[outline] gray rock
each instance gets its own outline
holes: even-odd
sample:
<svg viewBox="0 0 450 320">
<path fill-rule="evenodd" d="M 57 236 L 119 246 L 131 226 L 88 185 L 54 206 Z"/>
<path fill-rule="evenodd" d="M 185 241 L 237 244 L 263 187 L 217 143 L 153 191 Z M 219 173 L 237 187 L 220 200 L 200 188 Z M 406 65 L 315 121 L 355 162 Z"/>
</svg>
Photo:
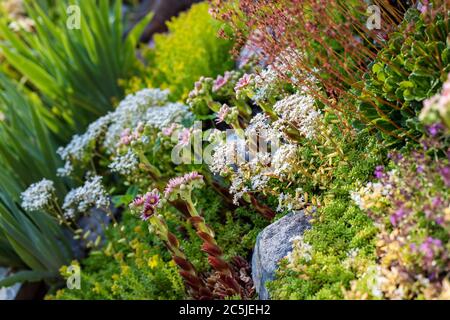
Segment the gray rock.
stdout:
<svg viewBox="0 0 450 320">
<path fill-rule="evenodd" d="M 267 281 L 273 280 L 278 266 L 278 262 L 288 254 L 292 249 L 292 244 L 290 239 L 303 234 L 305 230 L 309 229 L 310 225 L 307 217 L 301 212 L 294 212 L 289 214 L 267 227 L 258 235 L 252 259 L 252 276 L 259 299 L 264 300 L 270 299 L 268 291 L 265 285 Z"/>
</svg>

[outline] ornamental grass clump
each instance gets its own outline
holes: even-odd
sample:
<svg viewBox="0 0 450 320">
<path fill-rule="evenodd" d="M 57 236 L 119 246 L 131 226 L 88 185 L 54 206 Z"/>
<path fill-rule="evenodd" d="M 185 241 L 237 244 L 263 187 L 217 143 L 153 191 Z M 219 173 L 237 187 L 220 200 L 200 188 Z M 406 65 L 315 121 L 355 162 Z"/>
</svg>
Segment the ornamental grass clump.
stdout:
<svg viewBox="0 0 450 320">
<path fill-rule="evenodd" d="M 83 14 L 78 23 L 69 23 L 74 16 L 68 10 L 68 1 L 51 2 L 21 0 L 27 19 L 14 21 L 3 15 L 0 20 L 0 33 L 2 54 L 7 62 L 29 86 L 34 88 L 44 103 L 53 121 L 52 128 L 62 141 L 67 141 L 75 132 L 84 130 L 88 123 L 111 110 L 114 101 L 122 99 L 124 95 L 123 89 L 118 84 L 119 79 L 126 81 L 140 73 L 140 62 L 137 57 L 136 45 L 141 33 L 151 17 L 146 17 L 124 36 L 125 26 L 122 17 L 123 13 L 122 0 L 113 3 L 109 0 L 91 1 L 72 1 L 70 5 L 76 5 Z"/>
</svg>

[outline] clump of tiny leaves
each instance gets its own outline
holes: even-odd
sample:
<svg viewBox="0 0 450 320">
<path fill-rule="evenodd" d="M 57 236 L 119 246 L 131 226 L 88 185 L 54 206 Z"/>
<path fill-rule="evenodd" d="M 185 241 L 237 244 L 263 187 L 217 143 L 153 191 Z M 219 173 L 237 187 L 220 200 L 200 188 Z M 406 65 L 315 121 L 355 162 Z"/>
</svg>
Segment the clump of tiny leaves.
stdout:
<svg viewBox="0 0 450 320">
<path fill-rule="evenodd" d="M 233 60 L 229 54 L 233 42 L 216 37 L 221 25 L 208 14 L 208 4 L 202 3 L 193 6 L 188 12 L 184 13 L 168 22 L 169 33 L 154 36 L 155 50 L 150 53 L 152 65 L 151 72 L 152 85 L 157 86 L 162 86 L 171 90 L 173 99 L 185 99 L 196 81 L 202 76 L 209 77 L 214 77 L 233 67 Z"/>
<path fill-rule="evenodd" d="M 321 203 L 315 212 L 310 213 L 312 228 L 300 236 L 291 239 L 293 246 L 293 250 L 280 264 L 276 279 L 267 285 L 272 299 L 342 299 L 344 295 L 344 289 L 349 288 L 352 280 L 358 279 L 364 271 L 375 259 L 375 237 L 377 231 L 369 217 L 355 205 L 351 203 L 349 192 L 352 187 L 371 178 L 376 165 L 384 158 L 383 148 L 374 138 L 367 134 L 361 134 L 347 152 L 348 160 L 352 165 L 339 167 L 334 173 L 334 181 L 332 185 L 321 197 Z"/>
<path fill-rule="evenodd" d="M 80 262 L 73 262 L 81 267 L 81 290 L 61 289 L 46 297 L 47 299 L 70 300 L 83 300 L 88 299 L 92 300 L 127 299 L 152 299 L 156 300 L 163 299 L 171 300 L 176 299 L 186 299 L 186 295 L 184 285 L 175 265 L 165 251 L 161 243 L 148 233 L 144 223 L 126 215 L 121 225 L 121 229 L 127 237 L 123 239 L 123 233 L 116 228 L 108 228 L 107 233 L 107 244 L 103 249 L 91 252 L 89 256 Z M 61 269 L 62 277 L 68 277 L 72 274 L 67 272 L 67 266 Z"/>
</svg>

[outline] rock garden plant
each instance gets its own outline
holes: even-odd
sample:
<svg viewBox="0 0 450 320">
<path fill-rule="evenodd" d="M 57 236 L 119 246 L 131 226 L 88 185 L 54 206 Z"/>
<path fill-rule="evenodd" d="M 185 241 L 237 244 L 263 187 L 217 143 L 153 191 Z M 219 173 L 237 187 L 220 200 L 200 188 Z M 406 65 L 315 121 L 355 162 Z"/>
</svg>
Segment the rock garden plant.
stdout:
<svg viewBox="0 0 450 320">
<path fill-rule="evenodd" d="M 1 8 L 11 13 L 0 20 L 0 58 L 8 63 L 0 71 L 0 163 L 5 169 L 0 174 L 0 266 L 11 267 L 15 275 L 0 282 L 2 288 L 18 282 L 44 280 L 48 289 L 46 299 L 193 299 L 197 300 L 260 299 L 449 299 L 450 145 L 450 66 L 449 9 L 447 1 L 375 1 L 383 25 L 373 29 L 365 1 L 279 0 L 275 1 L 213 0 L 196 4 L 167 23 L 168 33 L 155 35 L 150 45 L 136 43 L 152 15 L 148 16 L 129 33 L 124 33 L 126 16 L 121 14 L 121 1 L 75 2 L 88 11 L 89 29 L 66 31 L 62 11 L 68 2 L 53 6 L 24 0 L 17 13 L 9 0 Z M 82 270 L 77 290 L 65 288 L 74 268 Z M 49 43 L 61 40 L 48 52 L 41 43 Z"/>
</svg>

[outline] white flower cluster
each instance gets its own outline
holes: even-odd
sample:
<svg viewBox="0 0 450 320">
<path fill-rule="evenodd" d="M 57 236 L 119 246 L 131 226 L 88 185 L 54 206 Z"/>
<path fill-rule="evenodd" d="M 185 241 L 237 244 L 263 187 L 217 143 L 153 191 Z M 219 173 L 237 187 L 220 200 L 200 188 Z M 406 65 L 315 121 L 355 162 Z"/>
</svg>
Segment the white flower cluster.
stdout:
<svg viewBox="0 0 450 320">
<path fill-rule="evenodd" d="M 286 122 L 292 125 L 303 135 L 310 140 L 315 137 L 321 128 L 322 122 L 322 115 L 320 111 L 315 108 L 315 100 L 311 96 L 298 94 L 295 94 L 277 102 L 274 106 L 274 111 L 281 117 L 280 122 Z"/>
<path fill-rule="evenodd" d="M 224 142 L 217 145 L 214 149 L 209 167 L 212 172 L 216 174 L 225 175 L 229 174 L 231 169 L 230 166 L 231 165 L 227 160 L 227 155 L 231 154 L 236 152 L 236 148 L 235 143 L 228 143 Z"/>
<path fill-rule="evenodd" d="M 272 66 L 270 65 L 259 74 L 254 77 L 255 94 L 251 97 L 256 103 L 260 103 L 267 100 L 278 93 L 278 85 L 280 81 L 280 77 L 278 71 Z"/>
<path fill-rule="evenodd" d="M 72 163 L 70 161 L 66 161 L 64 165 L 64 167 L 60 168 L 57 169 L 57 176 L 62 177 L 66 177 L 70 176 L 73 172 L 74 168 Z"/>
<path fill-rule="evenodd" d="M 156 108 L 164 106 L 168 101 L 169 91 L 157 89 L 145 89 L 129 95 L 123 100 L 122 100 L 114 112 L 110 113 L 112 118 L 112 122 L 107 131 L 104 144 L 111 153 L 114 153 L 117 143 L 119 140 L 122 133 L 125 129 L 134 128 L 140 123 L 145 122 L 146 114 L 150 108 Z"/>
<path fill-rule="evenodd" d="M 282 133 L 274 128 L 274 126 L 271 122 L 270 117 L 263 113 L 259 113 L 252 118 L 248 126 L 245 131 L 245 135 L 250 139 L 256 139 L 254 138 L 262 139 L 266 141 L 271 142 L 271 144 L 277 145 L 283 137 Z"/>
<path fill-rule="evenodd" d="M 137 168 L 139 164 L 139 160 L 137 155 L 130 149 L 129 149 L 125 155 L 119 156 L 118 156 L 110 163 L 109 168 L 110 168 L 112 172 L 116 172 L 122 175 L 129 175 L 133 173 Z"/>
<path fill-rule="evenodd" d="M 250 180 L 251 186 L 253 191 L 263 191 L 266 187 L 269 182 L 270 178 L 268 175 L 262 174 L 256 174 L 252 176 Z"/>
<path fill-rule="evenodd" d="M 173 123 L 179 123 L 189 115 L 188 109 L 184 104 L 178 103 L 169 103 L 159 108 L 150 108 L 147 112 L 145 118 L 146 124 L 156 128 L 161 129 Z"/>
<path fill-rule="evenodd" d="M 256 75 L 252 81 L 255 88 L 255 92 L 252 98 L 256 103 L 267 101 L 271 98 L 279 96 L 283 91 L 283 86 L 286 82 L 290 82 L 298 87 L 302 87 L 301 91 L 308 91 L 308 87 L 312 87 L 318 82 L 314 75 L 309 72 L 301 71 L 298 67 L 299 62 L 303 59 L 304 55 L 298 50 L 292 48 L 288 48 L 281 52 L 272 64 L 267 66 L 263 71 Z M 295 69 L 295 75 L 293 72 Z"/>
<path fill-rule="evenodd" d="M 233 177 L 229 191 L 233 196 L 233 202 L 235 205 L 239 205 L 239 201 L 246 193 L 250 191 L 248 187 L 245 185 L 245 181 L 244 180 L 241 176 L 237 175 Z"/>
<path fill-rule="evenodd" d="M 61 157 L 65 161 L 69 161 L 73 160 L 78 161 L 82 161 L 88 154 L 90 150 L 94 147 L 96 143 L 101 137 L 105 132 L 109 125 L 111 121 L 111 115 L 109 114 L 105 116 L 98 119 L 94 122 L 90 124 L 87 130 L 84 134 L 80 135 L 74 135 L 70 143 L 65 147 L 60 147 L 57 152 Z M 69 170 L 70 166 L 66 164 L 65 168 Z"/>
<path fill-rule="evenodd" d="M 70 143 L 65 148 L 59 148 L 58 152 L 63 160 L 66 161 L 64 167 L 58 170 L 58 174 L 62 176 L 70 175 L 73 170 L 74 162 L 81 162 L 90 160 L 92 150 L 99 144 L 103 145 L 110 154 L 114 154 L 118 143 L 124 130 L 132 128 L 136 128 L 139 124 L 143 124 L 160 129 L 171 123 L 180 122 L 186 117 L 190 115 L 187 106 L 179 103 L 171 103 L 168 101 L 169 91 L 157 89 L 144 89 L 134 94 L 128 95 L 119 105 L 116 110 L 97 120 L 90 125 L 85 133 L 81 135 L 75 135 Z"/>
<path fill-rule="evenodd" d="M 379 266 L 369 266 L 367 270 L 362 276 L 361 278 L 365 278 L 367 282 L 367 286 L 371 292 L 374 297 L 381 299 L 383 296 L 383 287 L 389 282 L 387 278 L 383 276 L 383 272 L 381 267 Z"/>
<path fill-rule="evenodd" d="M 228 136 L 225 142 L 222 138 L 214 139 L 216 144 L 213 150 L 212 157 L 209 166 L 212 172 L 224 176 L 228 176 L 232 182 L 230 189 L 230 193 L 234 195 L 234 202 L 237 203 L 240 198 L 247 192 L 261 192 L 265 193 L 271 177 L 275 177 L 280 178 L 285 177 L 295 171 L 298 163 L 297 146 L 292 144 L 287 144 L 282 141 L 282 134 L 272 125 L 269 117 L 262 113 L 260 113 L 253 118 L 245 131 L 245 140 L 236 136 Z"/>
<path fill-rule="evenodd" d="M 298 236 L 291 238 L 290 241 L 292 244 L 293 249 L 286 257 L 291 265 L 295 270 L 295 266 L 301 261 L 298 260 L 305 260 L 306 262 L 311 261 L 312 257 L 313 249 L 312 245 L 309 244 L 305 242 L 303 236 Z"/>
<path fill-rule="evenodd" d="M 102 184 L 102 177 L 98 176 L 94 176 L 86 181 L 84 185 L 78 188 L 72 190 L 66 195 L 63 206 L 64 214 L 67 219 L 71 219 L 75 217 L 77 213 L 83 213 L 87 212 L 90 208 L 106 208 L 110 206 L 110 201 L 107 193 Z"/>
<path fill-rule="evenodd" d="M 297 150 L 298 152 L 298 146 L 291 144 L 283 144 L 276 150 L 272 157 L 271 164 L 271 169 L 273 170 L 274 174 L 280 177 L 283 177 L 293 172 L 296 166 L 298 159 Z"/>
<path fill-rule="evenodd" d="M 390 194 L 393 188 L 391 184 L 383 184 L 378 182 L 374 183 L 373 182 L 369 182 L 362 188 L 358 191 L 354 191 L 350 192 L 351 199 L 356 203 L 361 210 L 368 210 L 374 206 L 383 198 Z M 388 172 L 388 175 L 392 175 L 394 172 Z"/>
<path fill-rule="evenodd" d="M 290 211 L 298 211 L 304 208 L 305 204 L 305 200 L 302 194 L 301 195 L 302 189 L 296 189 L 295 194 L 296 195 L 293 195 L 289 193 L 281 193 L 278 198 L 278 204 L 277 211 L 280 212 L 287 210 Z"/>
<path fill-rule="evenodd" d="M 44 179 L 39 182 L 33 184 L 25 191 L 21 194 L 22 206 L 25 210 L 30 211 L 34 211 L 45 210 L 51 206 L 51 201 L 55 199 L 55 189 L 53 181 Z"/>
<path fill-rule="evenodd" d="M 226 176 L 236 170 L 239 166 L 245 162 L 246 152 L 246 144 L 244 140 L 233 134 L 226 137 L 218 130 L 215 130 L 210 133 L 209 141 L 213 143 L 214 147 L 212 151 L 212 156 L 210 161 L 208 161 L 208 165 L 213 173 Z"/>
</svg>

